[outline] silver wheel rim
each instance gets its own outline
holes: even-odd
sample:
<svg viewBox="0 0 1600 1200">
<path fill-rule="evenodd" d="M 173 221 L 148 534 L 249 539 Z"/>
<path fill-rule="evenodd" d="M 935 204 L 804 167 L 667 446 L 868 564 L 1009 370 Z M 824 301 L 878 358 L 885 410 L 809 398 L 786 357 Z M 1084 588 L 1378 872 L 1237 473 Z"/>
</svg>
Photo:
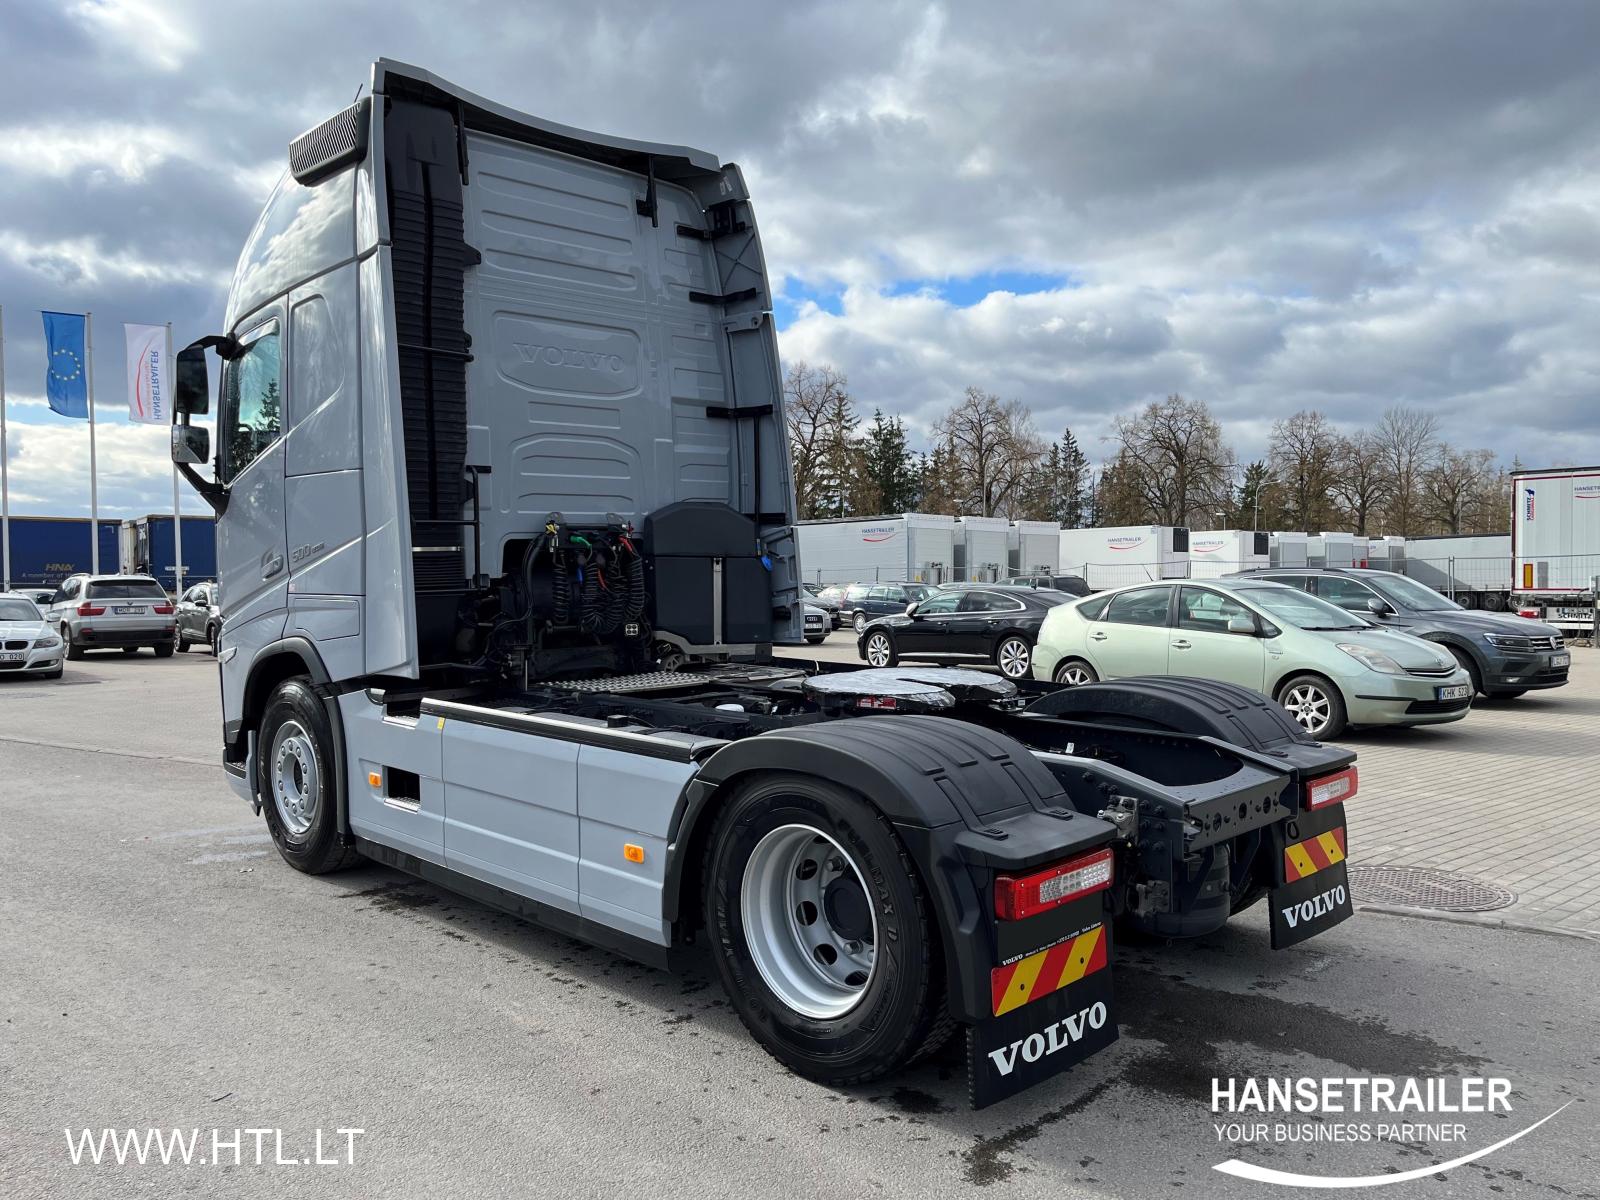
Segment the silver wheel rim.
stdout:
<svg viewBox="0 0 1600 1200">
<path fill-rule="evenodd" d="M 876 634 L 868 639 L 866 656 L 869 664 L 875 667 L 882 667 L 888 664 L 890 656 L 888 640 L 884 635 Z"/>
<path fill-rule="evenodd" d="M 750 953 L 764 982 L 785 1006 L 802 1015 L 823 1020 L 843 1017 L 860 1003 L 872 979 L 878 930 L 876 914 L 862 874 L 853 859 L 836 841 L 811 826 L 791 823 L 770 831 L 758 842 L 746 866 L 741 886 L 741 916 Z M 862 908 L 870 918 L 870 932 L 861 917 Z"/>
<path fill-rule="evenodd" d="M 1310 684 L 1299 684 L 1289 690 L 1284 696 L 1283 705 L 1291 715 L 1308 733 L 1317 734 L 1327 728 L 1332 714 L 1331 700 L 1322 689 Z"/>
<path fill-rule="evenodd" d="M 1021 678 L 1028 673 L 1030 662 L 1030 653 L 1027 644 L 1019 638 L 1011 638 L 1003 642 L 999 648 L 997 658 L 1002 674 L 1011 679 Z"/>
<path fill-rule="evenodd" d="M 1079 686 L 1093 681 L 1092 680 L 1086 667 L 1080 664 L 1070 664 L 1058 671 L 1058 681 L 1069 686 Z"/>
<path fill-rule="evenodd" d="M 854 626 L 858 632 L 864 630 L 866 623 L 866 618 L 864 613 L 857 613 L 854 617 Z"/>
<path fill-rule="evenodd" d="M 280 726 L 274 738 L 269 760 L 271 764 L 271 782 L 275 807 L 283 826 L 292 837 L 299 839 L 308 832 L 316 816 L 320 793 L 315 746 L 308 734 L 298 722 L 291 720 Z"/>
</svg>

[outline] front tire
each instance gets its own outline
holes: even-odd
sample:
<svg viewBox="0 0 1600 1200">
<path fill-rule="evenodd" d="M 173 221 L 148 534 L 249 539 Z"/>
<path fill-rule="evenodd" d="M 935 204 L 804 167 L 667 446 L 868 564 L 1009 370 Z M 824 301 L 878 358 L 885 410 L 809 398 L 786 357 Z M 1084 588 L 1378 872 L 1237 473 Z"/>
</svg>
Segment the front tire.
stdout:
<svg viewBox="0 0 1600 1200">
<path fill-rule="evenodd" d="M 1319 676 L 1305 674 L 1292 677 L 1279 688 L 1277 700 L 1311 737 L 1321 740 L 1334 738 L 1343 733 L 1346 727 L 1346 711 L 1342 696 L 1336 686 Z"/>
<path fill-rule="evenodd" d="M 1459 666 L 1467 672 L 1475 695 L 1487 695 L 1482 679 L 1482 674 L 1476 662 L 1469 653 L 1455 646 L 1446 645 L 1446 648 L 1456 660 Z"/>
<path fill-rule="evenodd" d="M 333 732 L 326 710 L 303 676 L 282 681 L 268 698 L 258 729 L 257 786 L 271 836 L 282 858 L 297 870 L 319 875 L 352 864 L 359 856 L 344 843 L 337 829 L 337 787 Z"/>
<path fill-rule="evenodd" d="M 64 622 L 61 628 L 61 635 L 65 648 L 65 656 L 68 660 L 81 661 L 84 656 L 84 651 L 72 638 L 69 625 Z"/>
<path fill-rule="evenodd" d="M 217 625 L 213 624 L 208 626 L 207 633 L 207 640 L 209 652 L 216 657 L 219 648 L 220 630 Z"/>
<path fill-rule="evenodd" d="M 179 631 L 176 639 L 176 652 L 185 654 L 189 651 L 191 644 L 182 631 Z"/>
<path fill-rule="evenodd" d="M 1057 684 L 1072 687 L 1098 682 L 1099 678 L 1094 668 L 1084 660 L 1076 658 L 1062 660 L 1054 670 L 1053 679 Z"/>
<path fill-rule="evenodd" d="M 867 617 L 865 613 L 861 611 L 856 611 L 853 616 L 853 627 L 858 634 L 864 631 L 867 623 Z"/>
<path fill-rule="evenodd" d="M 1026 638 L 1019 635 L 1008 635 L 999 642 L 994 653 L 994 662 L 1005 678 L 1015 680 L 1027 678 L 1031 671 L 1032 657 L 1032 647 Z"/>
<path fill-rule="evenodd" d="M 866 640 L 863 655 L 870 667 L 895 667 L 898 662 L 897 648 L 892 635 L 880 630 L 869 635 Z"/>
<path fill-rule="evenodd" d="M 735 1011 L 760 1045 L 796 1073 L 823 1084 L 862 1083 L 897 1070 L 941 1045 L 953 1029 L 946 1010 L 938 934 L 927 895 L 906 852 L 883 817 L 859 795 L 827 782 L 795 774 L 759 775 L 738 788 L 717 817 L 706 862 L 704 910 L 718 973 Z"/>
</svg>

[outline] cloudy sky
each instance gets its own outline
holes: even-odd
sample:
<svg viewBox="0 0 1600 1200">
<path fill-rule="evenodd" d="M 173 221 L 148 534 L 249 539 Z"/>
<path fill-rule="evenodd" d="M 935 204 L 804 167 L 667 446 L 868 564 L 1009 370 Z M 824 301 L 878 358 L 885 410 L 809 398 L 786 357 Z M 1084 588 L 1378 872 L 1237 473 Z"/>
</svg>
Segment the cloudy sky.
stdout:
<svg viewBox="0 0 1600 1200">
<path fill-rule="evenodd" d="M 510 105 L 579 127 L 701 146 L 745 167 L 761 217 L 785 357 L 838 365 L 861 400 L 925 425 L 970 383 L 1027 402 L 1048 435 L 1069 424 L 1096 457 L 1113 416 L 1173 390 L 1206 399 L 1243 457 L 1261 453 L 1273 419 L 1311 405 L 1352 426 L 1399 402 L 1437 411 L 1450 439 L 1539 465 L 1600 459 L 1600 5 L 1462 0 L 1060 4 L 795 3 L 748 6 L 288 0 L 246 5 L 224 0 L 0 0 L 0 305 L 4 305 L 13 512 L 87 513 L 86 430 L 44 408 L 40 307 L 96 313 L 102 513 L 125 515 L 171 504 L 164 430 L 122 423 L 122 321 L 174 322 L 178 344 L 219 327 L 232 262 L 297 133 L 348 103 L 379 54 L 417 63 Z"/>
</svg>

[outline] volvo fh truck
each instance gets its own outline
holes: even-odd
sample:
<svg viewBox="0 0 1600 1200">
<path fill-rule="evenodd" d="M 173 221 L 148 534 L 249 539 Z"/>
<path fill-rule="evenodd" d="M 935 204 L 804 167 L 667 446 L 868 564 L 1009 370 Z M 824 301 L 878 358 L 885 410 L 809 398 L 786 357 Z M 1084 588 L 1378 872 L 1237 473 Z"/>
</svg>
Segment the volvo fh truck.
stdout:
<svg viewBox="0 0 1600 1200">
<path fill-rule="evenodd" d="M 835 1085 L 883 1076 L 963 1035 L 973 1103 L 991 1103 L 1083 1059 L 1116 1038 L 1111 941 L 1119 922 L 1163 936 L 1203 935 L 1265 896 L 1277 946 L 1318 934 L 1348 915 L 1343 803 L 1356 789 L 1351 753 L 1310 742 L 1261 695 L 1197 681 L 1149 680 L 1038 694 L 976 671 L 832 668 L 796 657 L 804 602 L 770 289 L 754 212 L 739 168 L 701 150 L 593 134 L 513 111 L 410 66 L 380 60 L 366 97 L 289 143 L 287 169 L 242 250 L 222 325 L 179 356 L 173 458 L 217 512 L 223 770 L 294 869 L 321 874 L 368 858 L 664 968 L 700 941 L 751 1035 L 798 1074 Z M 220 364 L 216 445 L 191 417 L 209 410 L 211 353 Z"/>
</svg>

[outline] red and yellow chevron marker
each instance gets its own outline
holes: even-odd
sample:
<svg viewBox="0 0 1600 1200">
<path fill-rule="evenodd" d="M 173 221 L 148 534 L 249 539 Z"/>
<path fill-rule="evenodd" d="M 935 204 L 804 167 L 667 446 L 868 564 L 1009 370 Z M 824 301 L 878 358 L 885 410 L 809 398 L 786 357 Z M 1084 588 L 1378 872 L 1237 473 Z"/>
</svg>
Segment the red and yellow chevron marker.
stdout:
<svg viewBox="0 0 1600 1200">
<path fill-rule="evenodd" d="M 991 969 L 993 1015 L 999 1016 L 1069 985 L 1105 967 L 1107 962 L 1107 941 L 1104 925 L 1098 925 L 1088 931 L 1007 965 Z"/>
<path fill-rule="evenodd" d="M 1334 829 L 1286 847 L 1284 855 L 1285 881 L 1291 883 L 1346 860 L 1346 837 L 1345 828 L 1341 826 Z"/>
</svg>

